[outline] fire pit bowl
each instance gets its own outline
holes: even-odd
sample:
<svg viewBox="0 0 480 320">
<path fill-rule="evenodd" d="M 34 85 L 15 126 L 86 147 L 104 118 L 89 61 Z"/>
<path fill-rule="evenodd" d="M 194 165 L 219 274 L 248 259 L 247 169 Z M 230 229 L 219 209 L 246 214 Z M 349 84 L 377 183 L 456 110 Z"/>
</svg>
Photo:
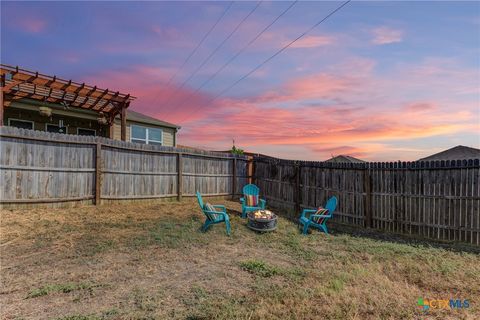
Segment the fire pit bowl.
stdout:
<svg viewBox="0 0 480 320">
<path fill-rule="evenodd" d="M 266 232 L 275 230 L 277 226 L 277 216 L 272 212 L 268 210 L 257 210 L 259 211 L 250 212 L 247 216 L 248 220 L 247 225 L 250 229 L 261 232 Z"/>
</svg>

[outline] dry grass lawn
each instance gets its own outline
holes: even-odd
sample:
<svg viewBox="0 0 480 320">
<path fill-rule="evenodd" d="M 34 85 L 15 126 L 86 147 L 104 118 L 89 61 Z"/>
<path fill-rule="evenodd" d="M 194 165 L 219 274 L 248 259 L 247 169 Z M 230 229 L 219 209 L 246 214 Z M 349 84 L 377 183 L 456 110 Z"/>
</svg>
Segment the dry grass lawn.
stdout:
<svg viewBox="0 0 480 320">
<path fill-rule="evenodd" d="M 1 215 L 1 290 L 0 299 L 2 319 L 413 319 L 417 318 L 454 319 L 480 319 L 480 255 L 424 245 L 409 245 L 338 233 L 327 235 L 316 232 L 303 237 L 294 223 L 281 219 L 276 233 L 264 234 L 254 233 L 245 227 L 245 221 L 239 218 L 239 204 L 222 200 L 228 207 L 232 222 L 232 237 L 226 237 L 224 225 L 215 225 L 204 234 L 199 229 L 204 218 L 194 202 L 92 206 L 70 209 L 2 210 Z M 435 310 L 425 313 L 416 306 L 418 297 L 445 299 L 469 299 L 471 308 L 460 310 Z"/>
</svg>

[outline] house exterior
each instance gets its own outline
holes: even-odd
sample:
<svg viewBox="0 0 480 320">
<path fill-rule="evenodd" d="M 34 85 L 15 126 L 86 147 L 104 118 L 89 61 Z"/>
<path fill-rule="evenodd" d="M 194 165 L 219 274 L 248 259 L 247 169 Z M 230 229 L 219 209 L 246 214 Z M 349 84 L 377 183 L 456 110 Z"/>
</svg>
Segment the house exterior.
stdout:
<svg viewBox="0 0 480 320">
<path fill-rule="evenodd" d="M 364 163 L 365 161 L 351 156 L 345 155 L 340 155 L 331 158 L 327 160 L 325 160 L 325 162 L 338 163 Z"/>
<path fill-rule="evenodd" d="M 480 159 L 480 149 L 473 148 L 465 146 L 459 145 L 452 148 L 443 151 L 418 160 L 418 161 L 422 161 L 451 160 L 463 160 L 476 159 Z"/>
<path fill-rule="evenodd" d="M 127 126 L 126 130 L 127 136 L 127 141 L 138 143 L 156 144 L 160 144 L 164 146 L 177 146 L 177 132 L 181 127 L 177 125 L 160 120 L 132 110 L 127 110 Z M 113 126 L 111 138 L 119 140 L 121 139 L 121 128 L 120 119 L 116 119 Z"/>
<path fill-rule="evenodd" d="M 79 135 L 92 135 L 139 143 L 169 146 L 176 146 L 177 141 L 176 136 L 180 126 L 156 119 L 152 117 L 127 109 L 136 97 L 102 88 L 60 79 L 55 76 L 49 76 L 26 70 L 1 64 L 1 78 L 0 125 L 43 131 Z"/>
</svg>

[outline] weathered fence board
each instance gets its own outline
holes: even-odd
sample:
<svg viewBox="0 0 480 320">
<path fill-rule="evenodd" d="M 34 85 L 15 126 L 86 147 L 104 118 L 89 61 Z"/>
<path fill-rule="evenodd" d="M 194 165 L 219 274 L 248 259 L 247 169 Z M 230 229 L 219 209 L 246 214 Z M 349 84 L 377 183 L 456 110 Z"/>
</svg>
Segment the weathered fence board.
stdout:
<svg viewBox="0 0 480 320">
<path fill-rule="evenodd" d="M 101 194 L 101 198 L 110 199 L 134 199 L 140 196 L 153 198 L 165 196 L 177 196 L 177 163 L 175 154 L 153 153 L 145 153 L 140 150 L 137 151 L 120 149 L 108 146 L 103 146 L 101 151 L 103 164 L 103 176 Z"/>
<path fill-rule="evenodd" d="M 0 193 L 2 205 L 9 204 L 12 208 L 17 203 L 43 203 L 88 200 L 98 203 L 103 199 L 116 200 L 149 199 L 172 197 L 193 196 L 197 190 L 205 195 L 219 196 L 224 195 L 236 196 L 241 193 L 241 189 L 247 180 L 247 158 L 242 156 L 235 157 L 227 154 L 168 147 L 135 144 L 98 137 L 89 137 L 48 133 L 7 127 L 0 127 L 0 178 L 1 186 Z"/>
<path fill-rule="evenodd" d="M 49 199 L 76 198 L 86 199 L 93 196 L 94 170 L 94 147 L 82 144 L 57 144 L 53 142 L 41 141 L 34 143 L 21 139 L 10 137 L 2 137 L 0 144 L 0 168 L 1 172 L 0 197 L 4 203 L 25 203 L 37 201 L 41 199 Z"/>
<path fill-rule="evenodd" d="M 328 198 L 334 195 L 338 198 L 338 206 L 333 218 L 336 221 L 353 225 L 371 227 L 397 233 L 409 234 L 434 239 L 466 242 L 480 245 L 480 160 L 456 161 L 375 163 L 353 164 L 337 164 L 317 162 L 290 161 L 271 158 L 255 157 L 255 179 L 269 206 L 283 209 L 289 218 L 299 218 L 299 208 L 309 207 L 314 208 L 325 204 Z"/>
<path fill-rule="evenodd" d="M 258 185 L 269 206 L 284 209 L 290 218 L 297 218 L 301 209 L 307 207 L 315 207 L 325 204 L 328 198 L 335 195 L 339 201 L 333 220 L 361 227 L 368 227 L 434 239 L 458 241 L 480 245 L 480 160 L 454 161 L 341 164 L 279 160 L 274 158 L 255 157 L 250 172 L 247 157 L 218 153 L 177 148 L 135 144 L 103 138 L 56 134 L 6 127 L 0 127 L 0 194 L 2 206 L 7 205 L 46 203 L 88 200 L 99 204 L 101 199 L 120 200 L 194 196 L 196 190 L 205 195 L 239 196 L 250 177 Z"/>
</svg>

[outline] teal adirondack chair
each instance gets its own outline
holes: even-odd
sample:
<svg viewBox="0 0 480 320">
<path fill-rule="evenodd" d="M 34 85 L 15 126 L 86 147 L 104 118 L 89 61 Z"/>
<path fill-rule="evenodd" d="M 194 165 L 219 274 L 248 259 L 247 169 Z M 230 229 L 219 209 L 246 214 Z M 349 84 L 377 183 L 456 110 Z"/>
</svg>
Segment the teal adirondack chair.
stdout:
<svg viewBox="0 0 480 320">
<path fill-rule="evenodd" d="M 225 222 L 226 226 L 226 231 L 227 235 L 230 235 L 231 229 L 229 218 L 228 214 L 227 214 L 225 206 L 221 205 L 213 205 L 214 209 L 219 209 L 222 211 L 210 211 L 205 208 L 201 194 L 198 192 L 196 192 L 198 203 L 201 209 L 205 215 L 206 219 L 202 227 L 202 231 L 205 232 L 211 225 L 220 223 Z"/>
<path fill-rule="evenodd" d="M 247 206 L 245 197 L 240 198 L 240 199 L 242 206 L 242 218 L 246 218 L 248 212 L 253 211 L 265 209 L 266 203 L 267 202 L 263 199 L 259 199 L 258 204 L 258 205 L 254 207 L 252 206 Z M 243 192 L 244 196 L 249 195 L 254 195 L 259 196 L 259 189 L 256 185 L 252 184 L 248 184 L 243 187 Z"/>
<path fill-rule="evenodd" d="M 313 227 L 318 229 L 328 234 L 328 230 L 326 224 L 327 220 L 332 217 L 337 205 L 337 198 L 333 196 L 327 202 L 325 208 L 329 210 L 327 215 L 316 215 L 311 213 L 316 213 L 317 209 L 304 209 L 301 214 L 299 221 L 302 226 L 303 224 L 303 234 L 307 234 L 309 227 Z M 317 222 L 313 219 L 318 219 Z"/>
</svg>

